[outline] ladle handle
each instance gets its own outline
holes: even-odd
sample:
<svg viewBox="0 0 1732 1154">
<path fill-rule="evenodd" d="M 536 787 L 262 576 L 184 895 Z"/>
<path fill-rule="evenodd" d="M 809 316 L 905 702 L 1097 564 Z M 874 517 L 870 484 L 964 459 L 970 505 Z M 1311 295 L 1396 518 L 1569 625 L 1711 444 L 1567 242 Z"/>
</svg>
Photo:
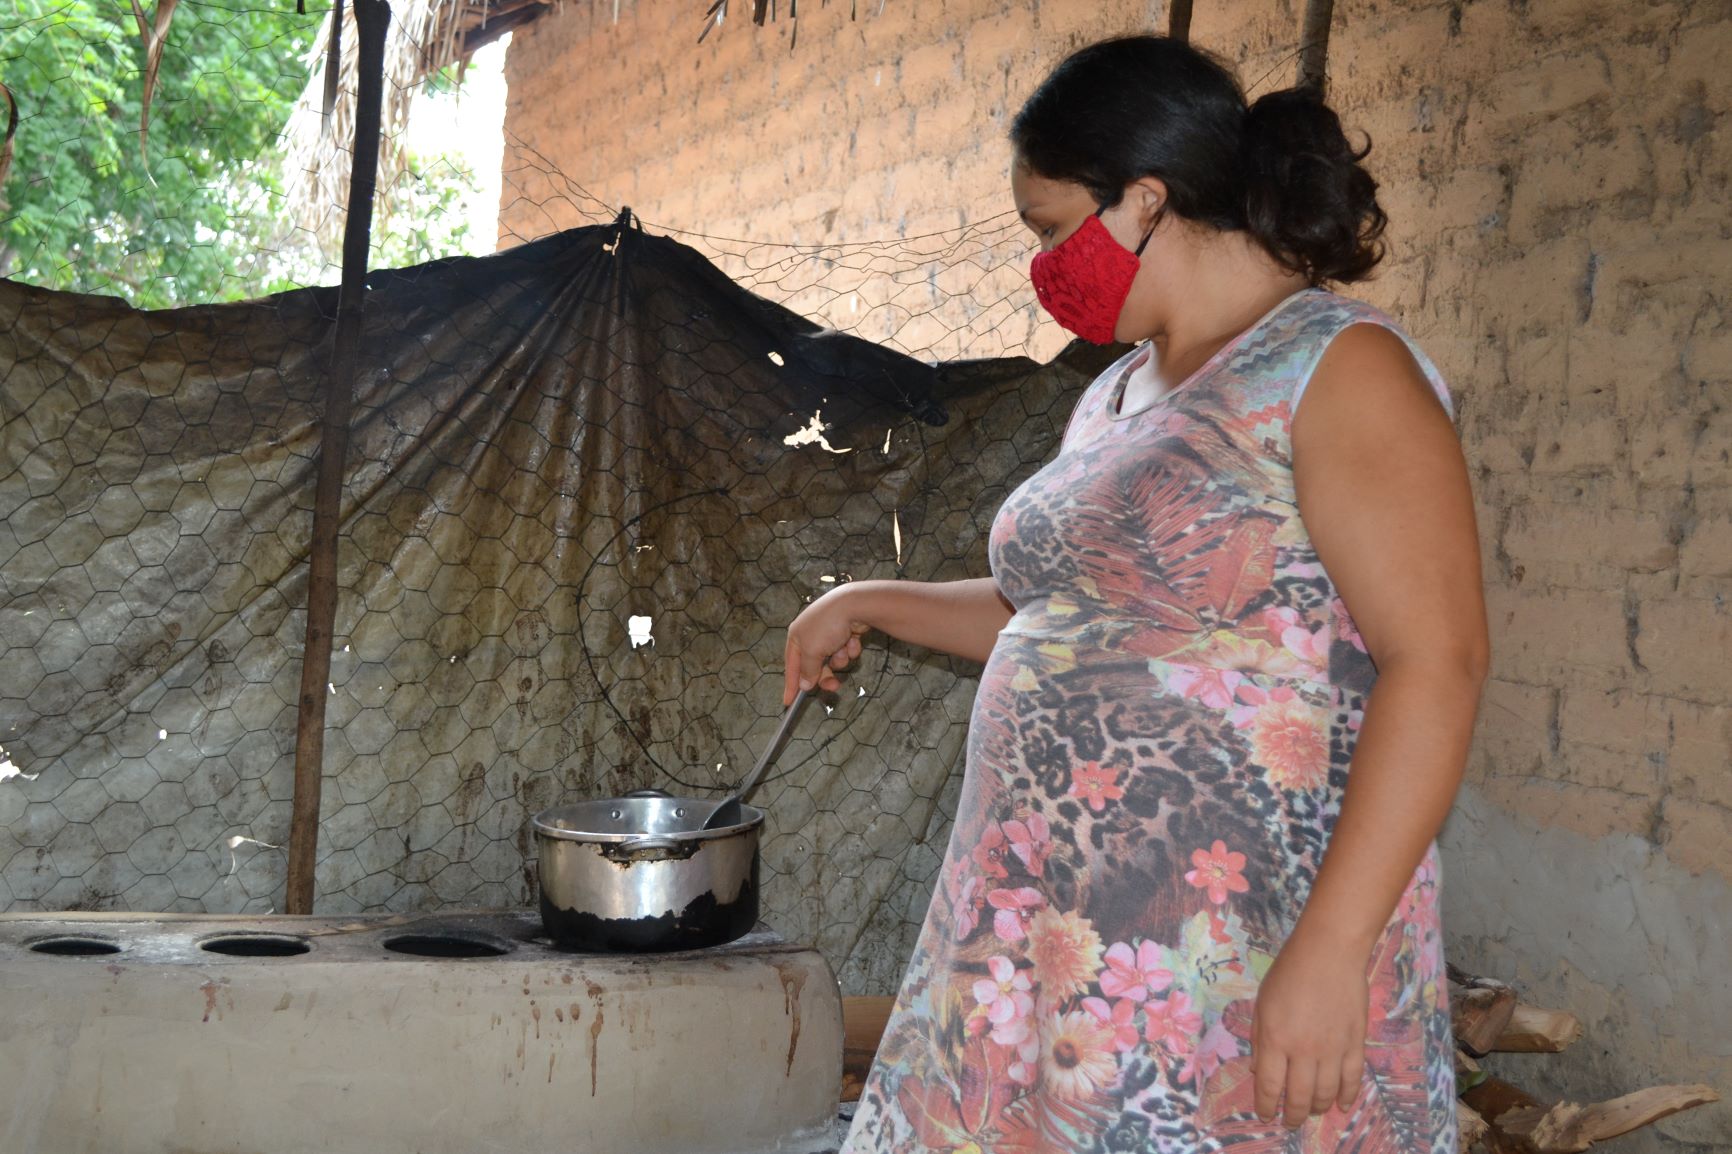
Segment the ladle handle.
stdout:
<svg viewBox="0 0 1732 1154">
<path fill-rule="evenodd" d="M 777 730 L 761 755 L 757 763 L 733 797 L 741 803 L 747 802 L 758 787 L 767 768 L 791 726 L 795 717 L 808 694 L 809 690 L 801 689 L 785 712 Z"/>
</svg>

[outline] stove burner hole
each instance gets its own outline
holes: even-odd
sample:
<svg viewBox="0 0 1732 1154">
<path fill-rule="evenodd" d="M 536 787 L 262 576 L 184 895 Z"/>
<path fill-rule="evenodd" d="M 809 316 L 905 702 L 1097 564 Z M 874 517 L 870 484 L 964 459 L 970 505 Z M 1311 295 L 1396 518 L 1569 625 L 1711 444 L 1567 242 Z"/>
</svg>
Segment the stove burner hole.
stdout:
<svg viewBox="0 0 1732 1154">
<path fill-rule="evenodd" d="M 287 957 L 308 953 L 312 947 L 303 939 L 288 935 L 264 934 L 231 934 L 211 938 L 199 943 L 201 950 L 232 956 L 249 957 Z"/>
<path fill-rule="evenodd" d="M 97 956 L 118 954 L 122 951 L 119 945 L 106 939 L 82 936 L 57 936 L 30 943 L 28 947 L 32 952 L 56 956 Z"/>
<path fill-rule="evenodd" d="M 400 935 L 387 939 L 384 943 L 385 948 L 394 952 L 423 957 L 442 958 L 469 958 L 502 956 L 510 952 L 508 946 L 483 937 L 450 933 L 421 933 Z"/>
</svg>

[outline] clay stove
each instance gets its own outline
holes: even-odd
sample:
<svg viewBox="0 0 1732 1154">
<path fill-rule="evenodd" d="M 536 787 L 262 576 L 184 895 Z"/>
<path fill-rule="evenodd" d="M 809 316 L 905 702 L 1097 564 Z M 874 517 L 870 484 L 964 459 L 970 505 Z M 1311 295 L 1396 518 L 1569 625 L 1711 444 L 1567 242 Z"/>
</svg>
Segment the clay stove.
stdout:
<svg viewBox="0 0 1732 1154">
<path fill-rule="evenodd" d="M 0 1149 L 10 1154 L 92 1154 L 338 1151 L 358 1154 L 520 1152 L 591 1154 L 810 1154 L 833 1148 L 842 1059 L 841 1003 L 834 975 L 818 953 L 761 930 L 724 946 L 683 953 L 629 956 L 579 955 L 554 949 L 533 912 L 511 911 L 458 916 L 243 918 L 202 915 L 0 914 Z"/>
</svg>

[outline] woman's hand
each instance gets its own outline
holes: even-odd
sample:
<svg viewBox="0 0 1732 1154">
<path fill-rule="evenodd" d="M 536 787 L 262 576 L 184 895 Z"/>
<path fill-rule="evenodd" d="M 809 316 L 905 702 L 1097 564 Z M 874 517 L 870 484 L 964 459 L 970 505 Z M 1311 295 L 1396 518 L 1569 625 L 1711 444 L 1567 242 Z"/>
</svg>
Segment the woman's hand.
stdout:
<svg viewBox="0 0 1732 1154">
<path fill-rule="evenodd" d="M 791 703 L 797 690 L 818 688 L 827 692 L 839 689 L 838 674 L 861 654 L 861 637 L 873 627 L 854 614 L 848 587 L 844 585 L 823 594 L 804 609 L 789 626 L 785 650 L 785 677 L 784 706 Z"/>
<path fill-rule="evenodd" d="M 864 579 L 840 585 L 812 602 L 790 623 L 785 651 L 784 705 L 790 704 L 799 688 L 833 691 L 840 687 L 836 674 L 860 655 L 862 635 L 876 629 L 901 642 L 984 663 L 1014 610 L 990 577 L 941 582 Z"/>
<path fill-rule="evenodd" d="M 1359 1094 L 1364 1067 L 1364 1041 L 1370 1009 L 1365 952 L 1302 934 L 1298 928 L 1287 941 L 1261 983 L 1254 1007 L 1250 1065 L 1254 1079 L 1256 1112 L 1265 1122 L 1274 1120 L 1284 1094 L 1283 1122 L 1290 1128 L 1300 1127 L 1310 1115 L 1326 1113 L 1334 1104 L 1348 1112 Z"/>
</svg>

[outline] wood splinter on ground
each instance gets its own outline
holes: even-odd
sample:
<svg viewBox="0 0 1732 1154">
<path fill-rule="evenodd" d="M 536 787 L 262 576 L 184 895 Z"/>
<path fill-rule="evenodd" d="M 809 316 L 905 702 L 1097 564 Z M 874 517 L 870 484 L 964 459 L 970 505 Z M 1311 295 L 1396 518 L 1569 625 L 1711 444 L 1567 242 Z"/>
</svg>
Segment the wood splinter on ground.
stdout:
<svg viewBox="0 0 1732 1154">
<path fill-rule="evenodd" d="M 1582 1104 L 1568 1102 L 1512 1108 L 1498 1117 L 1497 1125 L 1506 1135 L 1528 1141 L 1534 1149 L 1544 1152 L 1585 1152 L 1593 1143 L 1621 1135 L 1683 1110 L 1717 1100 L 1720 1096 L 1704 1084 L 1655 1086 L 1600 1103 Z"/>
<path fill-rule="evenodd" d="M 1488 1125 L 1484 1118 L 1470 1106 L 1458 1099 L 1456 1104 L 1458 1119 L 1459 1142 L 1461 1150 L 1466 1151 L 1473 1149 L 1475 1144 L 1487 1133 Z"/>
<path fill-rule="evenodd" d="M 1460 1148 L 1465 1154 L 1569 1154 L 1634 1130 L 1682 1110 L 1718 1100 L 1719 1095 L 1707 1085 L 1667 1085 L 1648 1088 L 1601 1103 L 1541 1102 L 1510 1083 L 1488 1076 L 1477 1060 L 1491 1053 L 1556 1053 L 1582 1038 L 1582 1022 L 1568 1011 L 1536 1007 L 1520 1002 L 1512 986 L 1495 980 L 1466 974 L 1451 966 L 1448 971 L 1459 1092 Z"/>
<path fill-rule="evenodd" d="M 1537 1008 L 1517 1002 L 1509 1021 L 1495 1042 L 1494 1049 L 1500 1052 L 1552 1053 L 1561 1051 L 1582 1036 L 1583 1028 L 1578 1018 L 1566 1011 Z"/>
<path fill-rule="evenodd" d="M 1720 1100 L 1717 1091 L 1703 1084 L 1654 1086 L 1599 1103 L 1542 1102 L 1510 1083 L 1488 1075 L 1477 1060 L 1491 1053 L 1557 1053 L 1583 1037 L 1582 1021 L 1567 1011 L 1523 1004 L 1510 984 L 1467 974 L 1452 967 L 1447 971 L 1453 1031 L 1457 1044 L 1455 1066 L 1459 1096 L 1457 1104 L 1461 1154 L 1572 1154 L 1689 1108 Z M 895 1000 L 889 997 L 844 997 L 844 1101 L 857 1101 Z"/>
</svg>

